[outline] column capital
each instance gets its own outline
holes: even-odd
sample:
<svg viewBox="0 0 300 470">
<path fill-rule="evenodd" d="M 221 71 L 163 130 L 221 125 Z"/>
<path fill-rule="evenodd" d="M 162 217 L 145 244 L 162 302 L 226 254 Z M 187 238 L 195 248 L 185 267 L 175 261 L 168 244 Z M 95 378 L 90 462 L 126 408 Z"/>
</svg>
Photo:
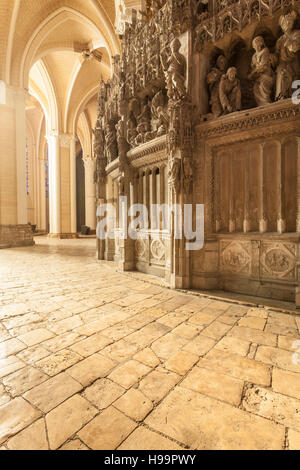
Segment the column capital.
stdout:
<svg viewBox="0 0 300 470">
<path fill-rule="evenodd" d="M 72 142 L 76 142 L 77 139 L 75 135 L 69 134 L 60 133 L 60 132 L 56 130 L 52 130 L 45 136 L 47 140 L 48 141 L 54 138 L 58 140 L 61 147 L 68 148 L 69 148 Z"/>
<path fill-rule="evenodd" d="M 84 163 L 85 168 L 94 168 L 96 160 L 96 157 L 93 155 L 87 155 L 82 158 L 82 159 Z"/>
<path fill-rule="evenodd" d="M 28 90 L 24 88 L 20 88 L 7 85 L 4 81 L 0 80 L 0 105 L 5 105 L 9 107 L 14 108 L 20 103 L 25 106 L 25 103 L 29 96 L 30 96 Z"/>
<path fill-rule="evenodd" d="M 60 137 L 60 143 L 61 147 L 68 148 L 69 148 L 72 142 L 76 142 L 76 140 L 77 140 L 75 136 L 71 134 L 60 134 L 59 139 Z"/>
<path fill-rule="evenodd" d="M 45 136 L 45 138 L 49 144 L 49 141 L 54 139 L 58 139 L 59 135 L 58 131 L 57 131 L 51 130 L 53 131 L 49 131 Z"/>
</svg>

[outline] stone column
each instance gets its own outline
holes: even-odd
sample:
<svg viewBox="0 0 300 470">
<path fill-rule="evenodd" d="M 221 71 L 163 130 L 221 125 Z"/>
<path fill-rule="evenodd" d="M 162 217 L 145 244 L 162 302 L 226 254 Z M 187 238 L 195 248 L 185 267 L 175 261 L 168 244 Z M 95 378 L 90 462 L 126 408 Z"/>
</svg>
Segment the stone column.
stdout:
<svg viewBox="0 0 300 470">
<path fill-rule="evenodd" d="M 230 174 L 230 184 L 229 205 L 229 231 L 230 233 L 235 232 L 235 227 L 236 229 L 235 222 L 235 193 L 234 189 L 235 185 L 234 176 L 234 162 L 235 164 L 234 154 L 230 156 L 230 170 L 229 168 Z"/>
<path fill-rule="evenodd" d="M 160 196 L 159 194 L 160 200 L 160 205 L 164 205 L 162 204 L 166 203 L 165 198 L 165 171 L 164 166 L 160 166 L 159 171 L 159 186 Z M 162 230 L 166 228 L 162 225 L 165 223 L 163 216 L 164 215 L 159 216 L 161 217 L 159 221 L 159 229 Z"/>
<path fill-rule="evenodd" d="M 297 207 L 296 226 L 296 231 L 299 232 L 300 232 L 300 138 L 297 138 L 297 184 Z"/>
<path fill-rule="evenodd" d="M 153 167 L 152 170 L 150 182 L 151 188 L 151 198 L 150 202 L 151 210 L 151 229 L 157 229 L 157 215 L 156 208 L 154 208 L 157 203 L 157 195 L 156 190 L 157 192 L 156 185 L 156 167 Z"/>
<path fill-rule="evenodd" d="M 71 221 L 71 233 L 77 233 L 77 213 L 76 190 L 76 140 L 75 136 L 71 136 L 70 143 L 70 199 Z"/>
<path fill-rule="evenodd" d="M 88 155 L 83 158 L 85 169 L 85 211 L 86 217 L 85 224 L 94 232 L 96 228 L 96 186 L 94 180 L 95 164 L 96 160 L 94 156 L 90 156 Z"/>
<path fill-rule="evenodd" d="M 145 172 L 145 198 L 144 203 L 146 207 L 148 212 L 147 215 L 147 220 L 145 220 L 145 225 L 148 226 L 148 229 L 151 229 L 151 216 L 150 212 L 151 208 L 150 195 L 150 172 L 148 168 Z"/>
<path fill-rule="evenodd" d="M 221 161 L 222 156 L 218 158 L 214 157 L 214 161 L 215 181 L 213 190 L 214 210 L 214 215 L 215 231 L 218 232 L 221 230 L 221 206 L 222 208 L 221 199 L 221 177 L 220 179 L 221 172 L 221 168 L 220 170 L 222 159 Z"/>
<path fill-rule="evenodd" d="M 279 142 L 278 146 L 278 150 L 277 161 L 278 161 L 277 168 L 277 186 L 278 192 L 277 190 L 278 198 L 277 205 L 278 209 L 277 222 L 277 229 L 278 233 L 284 233 L 286 229 L 285 208 L 285 162 L 284 147 Z"/>
<path fill-rule="evenodd" d="M 33 238 L 31 229 L 27 225 L 26 170 L 25 150 L 26 146 L 25 105 L 27 93 L 24 89 L 9 87 L 3 82 L 1 82 L 0 103 L 0 146 L 1 150 L 0 157 L 0 228 L 0 246 L 16 246 L 33 244 Z M 7 233 L 3 239 L 1 233 Z"/>
<path fill-rule="evenodd" d="M 244 159 L 244 210 L 243 229 L 244 233 L 245 233 L 249 232 L 250 228 L 249 206 L 249 160 L 250 156 L 246 155 Z"/>
<path fill-rule="evenodd" d="M 54 131 L 49 135 L 47 136 L 48 148 L 49 181 L 49 214 L 50 236 L 59 237 L 61 230 L 61 185 L 60 162 L 60 148 L 59 133 Z"/>
<path fill-rule="evenodd" d="M 259 168 L 259 185 L 260 189 L 259 198 L 259 229 L 260 233 L 264 233 L 267 231 L 267 227 L 266 206 L 266 180 L 265 172 L 264 149 L 264 144 L 259 144 L 260 151 Z"/>
<path fill-rule="evenodd" d="M 42 158 L 38 160 L 39 170 L 39 202 L 39 228 L 44 231 L 48 230 L 47 229 L 46 224 L 47 224 L 46 219 L 47 221 L 46 210 L 46 163 L 45 159 Z"/>
<path fill-rule="evenodd" d="M 74 238 L 77 236 L 76 231 L 76 176 L 75 153 L 75 145 L 76 139 L 73 135 L 67 134 L 62 134 L 57 131 L 53 131 L 47 136 L 48 146 L 49 180 L 49 209 L 50 231 L 50 236 L 60 238 Z"/>
</svg>

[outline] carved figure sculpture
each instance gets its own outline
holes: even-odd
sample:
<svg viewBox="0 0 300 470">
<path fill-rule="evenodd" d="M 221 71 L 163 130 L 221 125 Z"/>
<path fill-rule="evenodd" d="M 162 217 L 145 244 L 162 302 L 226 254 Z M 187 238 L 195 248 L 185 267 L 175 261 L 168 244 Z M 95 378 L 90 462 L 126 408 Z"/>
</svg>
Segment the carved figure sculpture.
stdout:
<svg viewBox="0 0 300 470">
<path fill-rule="evenodd" d="M 137 135 L 137 122 L 134 115 L 133 111 L 131 111 L 129 115 L 129 117 L 127 121 L 127 140 L 131 147 L 134 146 L 134 141 Z"/>
<path fill-rule="evenodd" d="M 159 106 L 156 111 L 158 116 L 157 133 L 156 132 L 157 137 L 158 137 L 167 133 L 169 121 L 169 116 L 167 112 L 160 106 Z"/>
<path fill-rule="evenodd" d="M 227 73 L 223 75 L 220 81 L 219 88 L 219 95 L 221 106 L 222 106 L 223 114 L 227 114 L 233 112 L 241 110 L 241 88 L 239 79 L 237 77 L 237 69 L 234 67 L 230 67 L 227 71 Z"/>
<path fill-rule="evenodd" d="M 146 97 L 143 102 L 141 112 L 137 118 L 138 124 L 138 125 L 143 124 L 147 132 L 151 130 L 151 123 L 150 125 L 151 117 L 151 111 L 150 107 L 148 103 L 148 97 Z"/>
<path fill-rule="evenodd" d="M 279 63 L 276 72 L 276 100 L 279 100 L 291 97 L 292 91 L 292 85 L 293 81 L 299 78 L 300 70 L 299 62 L 297 54 L 300 49 L 300 30 L 293 30 L 293 28 L 297 15 L 295 11 L 291 11 L 293 12 L 280 16 L 279 23 L 284 34 L 279 38 L 276 44 L 276 52 L 279 58 Z"/>
<path fill-rule="evenodd" d="M 178 158 L 175 157 L 171 158 L 169 162 L 168 175 L 168 180 L 169 186 L 177 192 L 180 186 L 180 182 L 181 164 L 181 160 Z"/>
<path fill-rule="evenodd" d="M 163 107 L 165 102 L 165 99 L 162 90 L 157 91 L 157 88 L 153 87 L 153 89 L 154 95 L 151 102 L 151 111 L 153 116 L 157 118 L 156 111 L 160 105 L 162 107 Z"/>
<path fill-rule="evenodd" d="M 155 92 L 151 102 L 152 121 L 155 120 L 152 123 L 153 128 L 156 129 L 153 133 L 153 137 L 152 138 L 166 134 L 167 130 L 169 117 L 167 113 L 164 109 L 165 103 L 165 97 L 162 90 L 158 91 L 158 87 L 153 87 L 152 92 Z M 150 135 L 152 133 L 149 133 L 149 137 Z"/>
<path fill-rule="evenodd" d="M 187 94 L 185 83 L 187 66 L 185 57 L 179 51 L 181 47 L 181 44 L 178 38 L 175 38 L 171 44 L 171 52 L 170 57 L 166 58 L 164 53 L 161 54 L 161 60 L 163 68 L 165 72 L 167 85 L 168 93 L 169 98 L 176 101 L 181 100 L 186 98 Z"/>
<path fill-rule="evenodd" d="M 250 80 L 254 80 L 253 92 L 256 103 L 259 106 L 265 105 L 272 102 L 271 95 L 273 87 L 274 81 L 274 74 L 272 68 L 274 62 L 269 50 L 265 45 L 263 37 L 257 36 L 252 43 L 255 52 L 252 58 L 252 62 L 251 64 L 252 70 L 248 77 Z"/>
<path fill-rule="evenodd" d="M 183 162 L 183 169 L 184 183 L 184 187 L 187 194 L 189 194 L 192 192 L 193 176 L 193 170 L 191 162 L 191 159 L 188 157 L 184 157 Z"/>
<path fill-rule="evenodd" d="M 94 154 L 96 158 L 101 157 L 103 153 L 104 147 L 104 137 L 102 128 L 99 119 L 98 121 L 97 119 L 95 128 L 93 132 L 94 136 L 94 146 L 93 144 L 94 150 Z"/>
<path fill-rule="evenodd" d="M 211 109 L 212 116 L 215 118 L 219 117 L 222 113 L 222 107 L 220 102 L 219 91 L 219 86 L 221 78 L 225 71 L 227 62 L 225 56 L 221 55 L 217 57 L 216 65 L 209 72 L 207 76 L 207 81 L 209 89 L 210 96 L 210 100 L 209 102 Z"/>
<path fill-rule="evenodd" d="M 146 123 L 141 122 L 137 127 L 137 136 L 135 139 L 135 145 L 137 146 L 144 143 L 145 142 L 145 138 L 147 131 L 145 124 Z"/>
<path fill-rule="evenodd" d="M 125 184 L 126 180 L 124 175 L 122 172 L 118 179 L 118 188 L 119 196 L 124 196 L 125 194 Z"/>
<path fill-rule="evenodd" d="M 106 125 L 105 130 L 105 140 L 106 144 L 105 147 L 107 159 L 108 163 L 111 163 L 117 156 L 118 152 L 116 136 L 116 131 L 114 123 L 110 123 Z"/>
<path fill-rule="evenodd" d="M 118 155 L 120 159 L 125 156 L 128 150 L 129 150 L 129 146 L 126 138 L 125 137 L 125 121 L 122 119 L 120 119 L 115 127 L 116 129 L 117 141 L 118 151 Z"/>
</svg>

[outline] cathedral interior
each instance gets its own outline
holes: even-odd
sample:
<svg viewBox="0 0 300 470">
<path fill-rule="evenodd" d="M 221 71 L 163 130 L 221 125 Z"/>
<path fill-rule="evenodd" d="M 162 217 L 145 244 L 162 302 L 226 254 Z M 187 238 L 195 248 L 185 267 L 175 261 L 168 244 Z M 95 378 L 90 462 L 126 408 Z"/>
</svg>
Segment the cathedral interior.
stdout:
<svg viewBox="0 0 300 470">
<path fill-rule="evenodd" d="M 0 0 L 0 450 L 300 450 L 300 0 Z"/>
</svg>

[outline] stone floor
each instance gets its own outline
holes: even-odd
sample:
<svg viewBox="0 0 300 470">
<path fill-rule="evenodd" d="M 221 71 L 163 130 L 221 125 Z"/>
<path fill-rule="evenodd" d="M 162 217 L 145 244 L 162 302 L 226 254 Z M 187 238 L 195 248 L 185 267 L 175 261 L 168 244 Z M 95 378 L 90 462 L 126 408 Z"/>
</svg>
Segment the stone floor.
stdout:
<svg viewBox="0 0 300 470">
<path fill-rule="evenodd" d="M 289 315 L 266 309 L 260 309 L 179 293 L 151 283 L 116 273 L 113 267 L 97 262 L 94 255 L 94 240 L 51 241 L 39 236 L 36 247 L 0 250 L 0 449 L 157 449 L 300 449 L 300 352 L 300 341 L 300 316 Z"/>
</svg>

